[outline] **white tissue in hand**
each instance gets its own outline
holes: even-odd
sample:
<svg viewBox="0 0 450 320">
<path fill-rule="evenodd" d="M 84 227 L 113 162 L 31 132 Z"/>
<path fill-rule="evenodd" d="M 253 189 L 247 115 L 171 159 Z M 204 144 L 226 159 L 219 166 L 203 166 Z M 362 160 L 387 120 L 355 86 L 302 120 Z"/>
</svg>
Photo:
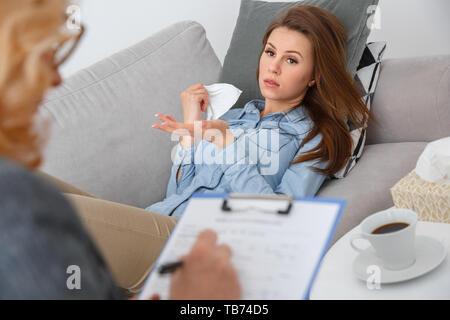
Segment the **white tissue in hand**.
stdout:
<svg viewBox="0 0 450 320">
<path fill-rule="evenodd" d="M 224 83 L 219 83 L 211 85 L 205 87 L 208 92 L 210 104 L 208 105 L 207 110 L 206 120 L 215 120 L 224 114 L 235 104 L 242 92 L 241 90 L 230 84 Z"/>
<path fill-rule="evenodd" d="M 450 137 L 440 139 L 429 143 L 424 150 L 418 159 L 415 171 L 423 180 L 434 183 L 441 183 L 450 184 Z"/>
</svg>

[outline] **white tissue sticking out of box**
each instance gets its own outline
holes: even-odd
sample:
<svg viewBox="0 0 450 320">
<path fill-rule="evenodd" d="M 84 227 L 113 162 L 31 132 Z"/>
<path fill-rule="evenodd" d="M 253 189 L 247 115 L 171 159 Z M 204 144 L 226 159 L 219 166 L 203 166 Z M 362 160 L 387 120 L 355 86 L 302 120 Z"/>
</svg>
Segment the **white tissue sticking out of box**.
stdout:
<svg viewBox="0 0 450 320">
<path fill-rule="evenodd" d="M 423 180 L 434 183 L 441 184 L 441 183 L 450 184 L 450 137 L 446 137 L 429 143 L 424 150 L 418 159 L 415 171 Z"/>
<path fill-rule="evenodd" d="M 206 120 L 215 120 L 224 114 L 235 104 L 242 92 L 243 91 L 230 84 L 224 83 L 217 83 L 205 87 L 208 92 L 210 104 L 208 105 L 207 110 Z"/>
</svg>

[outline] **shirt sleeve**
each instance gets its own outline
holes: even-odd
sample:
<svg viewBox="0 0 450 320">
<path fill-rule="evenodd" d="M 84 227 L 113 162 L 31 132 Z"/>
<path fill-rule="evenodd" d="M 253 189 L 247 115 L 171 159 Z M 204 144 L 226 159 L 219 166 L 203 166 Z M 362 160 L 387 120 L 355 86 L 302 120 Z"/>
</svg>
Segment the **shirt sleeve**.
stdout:
<svg viewBox="0 0 450 320">
<path fill-rule="evenodd" d="M 0 172 L 0 188 L 1 192 L 0 211 L 0 299 L 119 299 L 124 298 L 109 272 L 102 258 L 74 210 L 65 198 L 46 182 L 30 174 L 25 174 L 11 171 L 6 173 Z"/>
<path fill-rule="evenodd" d="M 231 181 L 230 186 L 231 192 L 242 193 L 277 194 L 285 194 L 297 197 L 306 197 L 315 196 L 321 186 L 325 180 L 326 176 L 316 172 L 309 167 L 312 166 L 319 168 L 324 168 L 327 164 L 327 162 L 308 161 L 291 165 L 285 172 L 279 185 L 274 189 L 271 187 L 260 173 L 256 164 L 237 164 L 229 166 L 224 166 L 224 173 L 230 177 Z M 315 147 L 320 142 L 321 136 L 317 136 L 304 145 L 297 153 L 295 159 L 302 153 Z"/>
<path fill-rule="evenodd" d="M 173 164 L 171 169 L 171 173 L 168 184 L 166 194 L 166 198 L 173 194 L 182 192 L 186 186 L 190 185 L 195 175 L 194 154 L 195 146 L 184 148 L 178 143 L 175 151 L 175 155 L 173 160 Z M 179 169 L 181 170 L 180 175 L 177 182 L 177 174 Z"/>
</svg>

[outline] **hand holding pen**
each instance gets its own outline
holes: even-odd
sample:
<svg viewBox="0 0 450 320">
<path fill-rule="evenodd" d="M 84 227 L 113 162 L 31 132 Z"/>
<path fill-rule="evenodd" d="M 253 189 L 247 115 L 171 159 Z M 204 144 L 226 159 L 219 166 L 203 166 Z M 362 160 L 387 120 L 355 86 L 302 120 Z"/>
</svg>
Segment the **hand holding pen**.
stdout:
<svg viewBox="0 0 450 320">
<path fill-rule="evenodd" d="M 171 272 L 170 299 L 179 300 L 189 299 L 202 300 L 207 299 L 222 300 L 241 299 L 241 289 L 239 284 L 237 272 L 231 264 L 231 249 L 225 244 L 217 245 L 217 234 L 211 230 L 206 230 L 200 233 L 189 254 L 181 257 L 179 261 L 167 265 L 162 269 L 163 273 L 167 273 Z"/>
</svg>

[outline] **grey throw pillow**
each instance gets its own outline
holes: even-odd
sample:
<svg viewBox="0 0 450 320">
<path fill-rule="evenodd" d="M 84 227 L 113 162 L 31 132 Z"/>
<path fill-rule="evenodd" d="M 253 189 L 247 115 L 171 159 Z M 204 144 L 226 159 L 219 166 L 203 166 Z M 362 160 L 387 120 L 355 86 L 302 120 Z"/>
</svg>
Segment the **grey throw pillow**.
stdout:
<svg viewBox="0 0 450 320">
<path fill-rule="evenodd" d="M 247 0 L 242 0 L 239 14 L 236 25 L 228 51 L 224 61 L 220 82 L 230 83 L 244 91 L 233 108 L 242 108 L 249 101 L 253 99 L 262 98 L 256 77 L 256 71 L 259 60 L 259 55 L 262 49 L 262 42 L 265 31 L 272 21 L 286 9 L 296 5 L 310 5 L 320 7 L 334 14 L 343 24 L 346 30 L 348 38 L 346 46 L 347 60 L 347 71 L 354 77 L 370 31 L 366 24 L 371 12 L 369 6 L 378 5 L 378 0 L 308 0 L 293 2 L 271 2 Z"/>
</svg>

